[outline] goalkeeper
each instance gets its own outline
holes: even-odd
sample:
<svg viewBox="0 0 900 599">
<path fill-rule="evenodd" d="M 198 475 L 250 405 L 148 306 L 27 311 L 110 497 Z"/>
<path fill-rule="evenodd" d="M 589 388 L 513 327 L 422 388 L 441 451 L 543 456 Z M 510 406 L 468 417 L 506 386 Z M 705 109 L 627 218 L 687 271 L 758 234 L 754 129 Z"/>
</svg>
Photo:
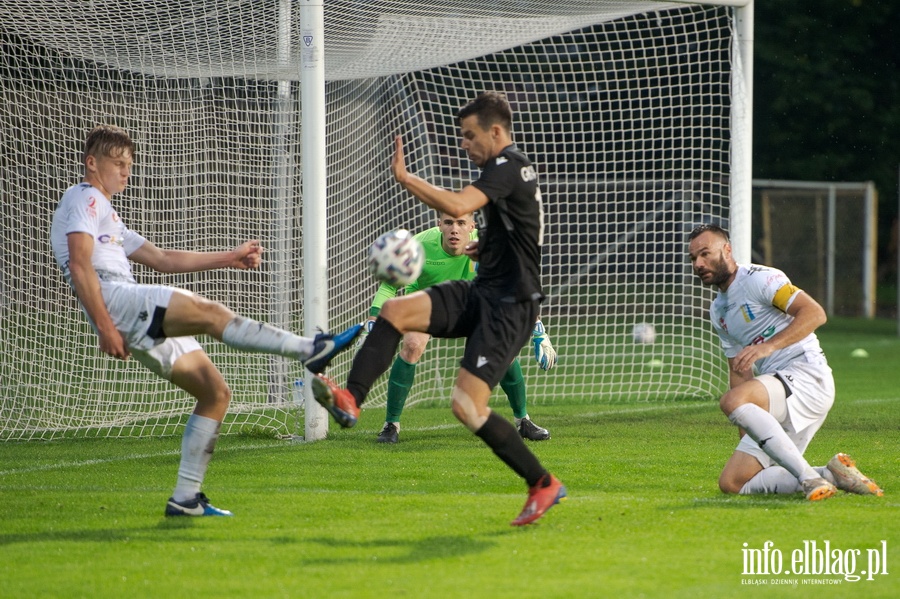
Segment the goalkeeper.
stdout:
<svg viewBox="0 0 900 599">
<path fill-rule="evenodd" d="M 478 238 L 472 213 L 456 218 L 441 212 L 438 225 L 414 236 L 423 244 L 426 256 L 424 269 L 418 279 L 404 288 L 407 294 L 447 280 L 471 280 L 475 278 L 477 264 L 464 253 L 465 245 Z M 376 440 L 381 443 L 397 443 L 399 438 L 400 417 L 414 380 L 417 363 L 423 354 L 430 337 L 427 333 L 407 332 L 403 337 L 401 348 L 390 371 L 387 395 L 386 421 Z M 499 383 L 506 394 L 514 415 L 517 430 L 523 438 L 535 441 L 550 439 L 550 433 L 533 422 L 528 415 L 525 383 L 520 362 L 515 358 Z M 535 357 L 543 370 L 549 370 L 556 364 L 557 356 L 539 318 L 535 324 L 533 335 Z M 367 334 L 385 301 L 395 296 L 398 288 L 382 282 L 373 300 L 366 328 L 362 335 Z M 362 336 L 359 345 L 366 339 Z"/>
</svg>

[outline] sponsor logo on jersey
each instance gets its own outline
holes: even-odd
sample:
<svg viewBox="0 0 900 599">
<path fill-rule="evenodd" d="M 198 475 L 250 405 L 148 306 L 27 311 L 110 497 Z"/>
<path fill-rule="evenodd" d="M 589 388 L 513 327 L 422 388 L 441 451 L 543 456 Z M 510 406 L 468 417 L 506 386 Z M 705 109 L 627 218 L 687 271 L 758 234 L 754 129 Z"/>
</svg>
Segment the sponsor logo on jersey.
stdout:
<svg viewBox="0 0 900 599">
<path fill-rule="evenodd" d="M 529 165 L 530 166 L 523 166 L 520 171 L 521 175 L 523 181 L 528 182 L 536 180 L 537 176 L 535 170 L 533 166 Z"/>
<path fill-rule="evenodd" d="M 746 323 L 752 322 L 756 317 L 748 303 L 746 303 L 741 306 L 741 312 Z"/>
<path fill-rule="evenodd" d="M 508 162 L 507 158 L 501 155 L 496 158 L 495 163 L 498 166 L 502 165 Z"/>
<path fill-rule="evenodd" d="M 759 344 L 765 342 L 766 340 L 774 335 L 776 331 L 774 326 L 769 326 L 764 332 L 753 339 L 750 344 L 753 345 Z"/>
<path fill-rule="evenodd" d="M 103 234 L 97 238 L 98 242 L 104 244 L 111 244 L 120 246 L 124 246 L 124 239 L 121 237 L 113 235 Z"/>
</svg>

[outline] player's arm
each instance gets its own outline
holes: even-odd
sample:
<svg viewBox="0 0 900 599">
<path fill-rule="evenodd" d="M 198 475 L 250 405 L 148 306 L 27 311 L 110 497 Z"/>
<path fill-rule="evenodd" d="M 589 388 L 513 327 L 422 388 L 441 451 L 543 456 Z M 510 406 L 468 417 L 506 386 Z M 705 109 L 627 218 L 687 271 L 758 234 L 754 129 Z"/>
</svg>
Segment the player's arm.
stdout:
<svg viewBox="0 0 900 599">
<path fill-rule="evenodd" d="M 149 241 L 145 241 L 140 247 L 129 255 L 129 259 L 160 272 L 169 273 L 183 273 L 225 268 L 249 269 L 258 267 L 261 262 L 261 256 L 264 250 L 258 240 L 250 240 L 229 251 L 203 252 L 163 249 L 159 248 Z"/>
<path fill-rule="evenodd" d="M 486 205 L 489 199 L 482 191 L 471 185 L 466 186 L 458 192 L 453 191 L 438 187 L 407 171 L 401 137 L 397 136 L 395 140 L 395 150 L 392 161 L 391 167 L 394 179 L 426 205 L 455 217 L 459 217 L 477 210 Z"/>
<path fill-rule="evenodd" d="M 729 387 L 734 388 L 743 383 L 753 379 L 754 378 L 752 368 L 744 370 L 737 370 L 735 366 L 735 360 L 738 358 L 728 358 L 729 370 Z"/>
<path fill-rule="evenodd" d="M 824 310 L 818 302 L 804 292 L 797 290 L 785 312 L 793 317 L 792 321 L 783 329 L 764 342 L 745 347 L 734 359 L 733 368 L 739 372 L 749 371 L 754 363 L 760 359 L 767 357 L 778 350 L 800 341 L 813 332 L 827 321 L 827 316 Z"/>
<path fill-rule="evenodd" d="M 82 232 L 74 232 L 67 235 L 67 242 L 69 253 L 69 273 L 76 296 L 97 329 L 100 350 L 107 354 L 120 359 L 127 359 L 130 354 L 124 339 L 116 328 L 108 311 L 102 295 L 99 278 L 91 261 L 94 245 L 93 235 Z"/>
</svg>

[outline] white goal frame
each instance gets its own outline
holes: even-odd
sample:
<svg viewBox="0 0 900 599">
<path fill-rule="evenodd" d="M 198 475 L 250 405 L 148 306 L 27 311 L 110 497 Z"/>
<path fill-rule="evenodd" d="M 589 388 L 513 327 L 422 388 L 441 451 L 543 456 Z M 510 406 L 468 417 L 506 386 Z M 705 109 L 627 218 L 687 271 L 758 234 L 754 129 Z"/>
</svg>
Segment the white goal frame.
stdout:
<svg viewBox="0 0 900 599">
<path fill-rule="evenodd" d="M 728 225 L 737 261 L 751 261 L 753 0 L 678 2 L 670 0 L 526 0 L 486 4 L 473 0 L 287 0 L 177 3 L 153 0 L 128 8 L 113 0 L 98 0 L 80 32 L 69 34 L 76 5 L 0 5 L 0 39 L 11 51 L 0 62 L 5 81 L 0 81 L 0 158 L 0 193 L 25 201 L 0 213 L 4 226 L 16 227 L 0 249 L 0 321 L 15 339 L 0 339 L 0 351 L 20 357 L 0 362 L 0 439 L 174 434 L 191 399 L 131 363 L 123 366 L 98 351 L 75 301 L 59 279 L 42 230 L 61 192 L 78 178 L 78 140 L 96 122 L 123 124 L 138 142 L 135 176 L 119 200 L 126 223 L 162 246 L 222 250 L 246 237 L 265 239 L 266 254 L 260 271 L 167 276 L 136 266 L 138 281 L 189 287 L 246 314 L 312 336 L 319 328 L 341 330 L 364 315 L 371 279 L 361 277 L 365 242 L 389 227 L 424 228 L 432 223 L 430 211 L 387 184 L 389 153 L 381 154 L 380 141 L 401 132 L 411 140 L 410 170 L 444 187 L 455 187 L 477 173 L 459 152 L 454 111 L 480 89 L 498 89 L 509 94 L 516 116 L 513 137 L 537 163 L 543 191 L 555 200 L 543 261 L 549 334 L 562 353 L 559 367 L 544 374 L 521 352 L 531 406 L 554 401 L 667 401 L 714 395 L 727 381 L 703 315 L 712 292 L 695 281 L 680 250 L 688 227 L 703 221 Z M 312 399 L 298 364 L 278 357 L 242 355 L 213 340 L 201 339 L 236 393 L 222 433 L 248 429 L 300 433 L 306 441 L 324 438 L 329 417 Z M 445 401 L 458 343 L 436 339 L 420 375 L 422 394 L 408 401 Z M 627 331 L 643 318 L 662 326 L 655 347 L 636 345 Z M 353 213 L 374 200 L 392 209 L 369 220 Z M 347 351 L 329 371 L 341 381 L 352 357 Z M 380 380 L 366 406 L 378 409 L 385 388 Z M 670 359 L 668 373 L 654 367 L 659 357 Z M 26 261 L 11 261 L 20 246 Z"/>
<path fill-rule="evenodd" d="M 681 3 L 734 7 L 736 23 L 734 45 L 736 73 L 733 79 L 731 114 L 731 138 L 732 142 L 730 200 L 730 237 L 735 259 L 740 263 L 751 262 L 752 153 L 754 0 L 716 0 Z M 325 113 L 317 108 L 324 105 L 325 89 L 324 62 L 313 60 L 325 52 L 316 42 L 324 39 L 324 0 L 301 0 L 305 9 L 301 14 L 307 21 L 300 24 L 304 37 L 312 40 L 312 49 L 303 55 L 303 103 L 310 102 L 316 108 L 309 116 L 311 126 L 307 126 L 307 115 L 304 114 L 303 140 L 304 155 L 309 156 L 308 149 L 324 157 L 326 145 L 325 132 Z M 305 272 L 310 272 L 309 267 L 326 263 L 324 251 L 327 240 L 324 236 L 326 230 L 324 184 L 324 161 L 313 168 L 304 161 L 304 178 L 314 177 L 316 194 L 305 200 L 310 211 L 304 213 L 304 229 L 316 233 L 304 236 L 305 250 L 304 255 L 315 256 L 318 260 L 305 262 Z M 311 385 L 305 384 L 305 440 L 321 440 L 328 432 L 328 420 L 324 409 L 316 403 L 312 396 Z M 324 282 L 316 277 L 307 279 L 304 285 L 305 306 L 327 307 L 328 298 L 323 296 Z M 307 312 L 306 331 L 309 335 L 313 329 L 310 323 L 325 322 L 328 313 L 326 309 L 319 313 Z"/>
</svg>

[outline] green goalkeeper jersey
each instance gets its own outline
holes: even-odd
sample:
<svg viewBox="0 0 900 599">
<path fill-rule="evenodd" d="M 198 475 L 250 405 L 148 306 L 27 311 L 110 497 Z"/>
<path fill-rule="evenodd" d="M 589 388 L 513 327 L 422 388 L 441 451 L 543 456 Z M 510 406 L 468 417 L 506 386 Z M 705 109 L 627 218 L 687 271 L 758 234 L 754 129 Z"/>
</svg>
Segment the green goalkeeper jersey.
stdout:
<svg viewBox="0 0 900 599">
<path fill-rule="evenodd" d="M 450 255 L 442 247 L 442 233 L 438 226 L 419 233 L 414 236 L 423 245 L 425 256 L 425 263 L 421 274 L 418 279 L 405 287 L 405 293 L 410 293 L 427 288 L 441 282 L 451 280 L 474 280 L 477 270 L 477 264 L 464 254 L 457 256 Z M 395 296 L 399 288 L 382 282 L 373 300 L 369 314 L 376 317 L 385 301 Z M 478 240 L 476 229 L 470 235 L 470 240 Z"/>
</svg>

